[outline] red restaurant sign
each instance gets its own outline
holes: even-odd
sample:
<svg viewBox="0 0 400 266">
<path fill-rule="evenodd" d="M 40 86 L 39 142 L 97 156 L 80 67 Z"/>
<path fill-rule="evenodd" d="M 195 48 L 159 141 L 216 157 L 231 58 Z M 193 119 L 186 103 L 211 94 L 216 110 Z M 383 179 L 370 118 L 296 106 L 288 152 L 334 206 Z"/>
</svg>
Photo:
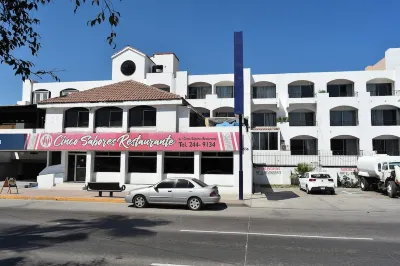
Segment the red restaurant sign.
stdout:
<svg viewBox="0 0 400 266">
<path fill-rule="evenodd" d="M 89 150 L 106 151 L 200 151 L 238 151 L 238 132 L 225 132 L 221 133 L 215 132 L 209 132 L 207 133 L 45 133 L 29 134 L 26 140 L 25 147 L 28 150 L 55 151 L 65 150 L 66 151 L 85 151 Z"/>
</svg>

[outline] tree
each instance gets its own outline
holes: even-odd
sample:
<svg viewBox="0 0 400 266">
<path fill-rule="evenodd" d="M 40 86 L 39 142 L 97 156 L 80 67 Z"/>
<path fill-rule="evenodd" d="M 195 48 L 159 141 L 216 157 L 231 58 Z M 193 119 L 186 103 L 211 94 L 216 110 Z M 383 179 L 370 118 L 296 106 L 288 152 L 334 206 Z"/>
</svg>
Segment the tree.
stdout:
<svg viewBox="0 0 400 266">
<path fill-rule="evenodd" d="M 314 170 L 315 169 L 311 164 L 303 163 L 299 163 L 295 169 L 294 170 L 295 174 L 298 175 L 302 175 L 306 173 L 306 172 L 310 172 Z"/>
<path fill-rule="evenodd" d="M 29 79 L 33 76 L 40 78 L 47 75 L 51 76 L 55 80 L 59 81 L 57 74 L 58 70 L 35 70 L 35 64 L 29 60 L 25 60 L 14 55 L 14 51 L 20 48 L 28 48 L 33 56 L 38 56 L 41 46 L 39 33 L 35 30 L 35 26 L 40 24 L 40 20 L 35 17 L 35 13 L 41 7 L 49 4 L 53 2 L 52 0 L 0 0 L 0 63 L 9 65 L 15 71 L 15 75 L 20 75 L 23 80 Z M 112 0 L 74 0 L 74 14 L 84 4 L 91 2 L 92 6 L 98 9 L 97 15 L 86 23 L 92 27 L 104 23 L 108 23 L 111 28 L 109 36 L 107 38 L 108 43 L 115 48 L 115 44 L 114 40 L 116 36 L 114 29 L 119 23 L 120 13 L 114 9 Z"/>
</svg>

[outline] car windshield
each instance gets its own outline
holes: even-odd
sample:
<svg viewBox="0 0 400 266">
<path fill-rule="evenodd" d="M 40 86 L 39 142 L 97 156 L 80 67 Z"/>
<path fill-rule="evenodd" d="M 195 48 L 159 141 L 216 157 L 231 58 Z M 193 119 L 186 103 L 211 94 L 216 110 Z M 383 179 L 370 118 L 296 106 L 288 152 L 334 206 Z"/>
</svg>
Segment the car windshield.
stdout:
<svg viewBox="0 0 400 266">
<path fill-rule="evenodd" d="M 327 174 L 312 174 L 311 177 L 313 178 L 315 178 L 326 179 L 331 177 Z"/>
<path fill-rule="evenodd" d="M 389 169 L 394 170 L 394 166 L 396 166 L 396 165 L 400 167 L 400 162 L 392 162 L 390 163 L 389 164 Z"/>
<path fill-rule="evenodd" d="M 194 178 L 195 179 L 191 179 L 200 186 L 202 187 L 206 187 L 209 186 L 205 183 L 199 180 Z"/>
</svg>

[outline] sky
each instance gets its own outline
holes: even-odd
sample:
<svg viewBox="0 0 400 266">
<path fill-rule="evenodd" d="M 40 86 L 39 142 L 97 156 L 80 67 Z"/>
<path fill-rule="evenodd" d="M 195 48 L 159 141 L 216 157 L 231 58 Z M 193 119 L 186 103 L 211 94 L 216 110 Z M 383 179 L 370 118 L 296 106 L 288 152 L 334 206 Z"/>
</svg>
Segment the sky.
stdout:
<svg viewBox="0 0 400 266">
<path fill-rule="evenodd" d="M 105 40 L 111 30 L 106 24 L 92 28 L 85 23 L 97 14 L 90 1 L 74 14 L 74 0 L 54 1 L 34 14 L 42 21 L 37 29 L 41 36 L 42 47 L 38 56 L 32 59 L 38 69 L 63 69 L 58 75 L 64 81 L 111 80 L 111 57 L 113 53 L 129 45 L 149 55 L 158 52 L 174 52 L 180 60 L 180 70 L 185 70 L 192 74 L 216 74 L 233 73 L 233 32 L 243 30 L 244 46 L 244 67 L 251 68 L 253 74 L 363 70 L 366 66 L 374 64 L 381 59 L 388 48 L 400 47 L 400 21 L 397 14 L 400 9 L 400 1 L 394 0 L 233 0 L 113 0 L 116 8 L 121 14 L 120 24 L 116 30 L 117 34 L 115 51 Z M 0 105 L 16 104 L 21 99 L 22 91 L 21 77 L 15 76 L 13 71 L 8 65 L 0 65 Z M 16 51 L 15 55 L 30 59 L 28 52 L 23 49 Z M 51 78 L 35 79 L 40 82 L 52 82 Z"/>
</svg>

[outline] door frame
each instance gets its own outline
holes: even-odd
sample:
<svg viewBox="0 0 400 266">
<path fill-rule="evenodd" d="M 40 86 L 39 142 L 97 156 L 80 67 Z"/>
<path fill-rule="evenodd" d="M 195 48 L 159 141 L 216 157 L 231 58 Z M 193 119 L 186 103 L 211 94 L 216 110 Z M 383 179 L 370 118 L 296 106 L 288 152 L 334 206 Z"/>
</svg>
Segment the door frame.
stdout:
<svg viewBox="0 0 400 266">
<path fill-rule="evenodd" d="M 73 181 L 69 181 L 69 182 L 80 183 L 84 183 L 85 181 L 86 180 L 82 181 L 78 181 L 76 180 L 76 176 L 77 170 L 76 172 L 77 166 L 77 160 L 78 162 L 77 157 L 80 156 L 85 156 L 87 161 L 87 153 L 83 152 L 68 152 L 68 159 L 70 155 L 74 156 L 74 168 Z"/>
</svg>

